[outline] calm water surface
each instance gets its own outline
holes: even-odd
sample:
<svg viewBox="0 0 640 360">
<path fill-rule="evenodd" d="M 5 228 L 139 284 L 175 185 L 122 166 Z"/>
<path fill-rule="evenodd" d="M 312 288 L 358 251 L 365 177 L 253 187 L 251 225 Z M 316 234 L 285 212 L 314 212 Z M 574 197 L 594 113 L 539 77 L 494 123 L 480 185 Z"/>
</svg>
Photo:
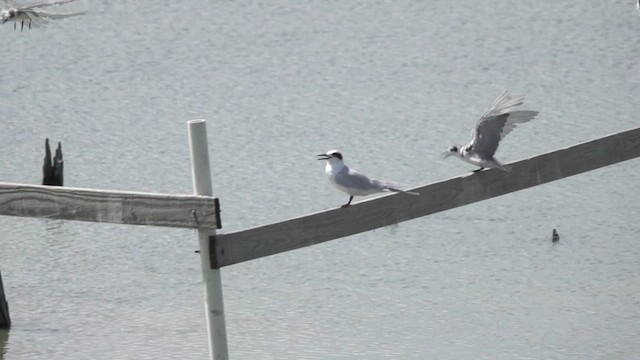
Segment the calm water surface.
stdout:
<svg viewBox="0 0 640 360">
<path fill-rule="evenodd" d="M 613 0 L 512 2 L 504 0 L 408 1 L 225 1 L 87 2 L 90 13 L 27 32 L 14 32 L 11 25 L 0 26 L 5 50 L 0 61 L 0 98 L 2 125 L 0 136 L 0 182 L 40 183 L 44 137 L 63 142 L 67 186 L 177 193 L 192 192 L 185 121 L 201 117 L 208 120 L 214 191 L 222 202 L 224 231 L 232 231 L 336 206 L 348 198 L 330 187 L 314 155 L 334 148 L 341 149 L 348 163 L 369 175 L 417 186 L 470 171 L 470 166 L 455 160 L 442 161 L 438 155 L 451 144 L 468 142 L 472 124 L 504 86 L 526 97 L 526 107 L 542 112 L 536 120 L 515 130 L 499 148 L 498 158 L 508 162 L 638 126 L 640 110 L 640 20 L 632 0 Z M 637 359 L 640 349 L 640 213 L 639 160 L 633 160 L 582 175 L 379 230 L 222 269 L 231 359 Z M 0 353 L 4 359 L 207 359 L 208 353 L 196 235 L 193 231 L 2 217 L 0 221 L 0 264 L 14 324 L 9 333 L 0 334 Z M 552 228 L 559 229 L 560 243 L 550 243 Z"/>
</svg>

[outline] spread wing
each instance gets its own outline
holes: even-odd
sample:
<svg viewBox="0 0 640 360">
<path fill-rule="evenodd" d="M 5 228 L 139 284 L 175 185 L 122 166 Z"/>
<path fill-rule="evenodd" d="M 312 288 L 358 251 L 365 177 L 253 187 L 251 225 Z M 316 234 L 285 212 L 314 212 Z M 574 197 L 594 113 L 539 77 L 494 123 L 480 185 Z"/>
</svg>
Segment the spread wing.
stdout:
<svg viewBox="0 0 640 360">
<path fill-rule="evenodd" d="M 507 135 L 519 124 L 527 122 L 533 119 L 539 113 L 536 111 L 524 110 L 514 111 L 510 111 L 515 107 L 523 104 L 524 97 L 512 97 L 506 89 L 496 98 L 488 109 L 477 122 L 472 134 L 472 140 L 471 144 L 474 151 L 488 157 L 492 157 L 495 153 L 501 140 Z"/>
<path fill-rule="evenodd" d="M 70 3 L 77 0 L 57 0 L 53 1 L 39 1 L 28 4 L 17 6 L 15 7 L 20 10 L 31 9 L 35 9 L 44 7 L 55 6 Z"/>
<path fill-rule="evenodd" d="M 74 16 L 81 15 L 85 14 L 85 11 L 70 13 L 56 13 L 40 10 L 36 10 L 32 11 L 35 12 L 39 17 L 43 18 L 47 20 L 60 19 L 69 17 Z"/>
<path fill-rule="evenodd" d="M 85 14 L 85 11 L 75 12 L 57 12 L 57 6 L 73 2 L 76 0 L 56 0 L 54 1 L 41 1 L 29 4 L 22 5 L 15 7 L 18 11 L 18 15 L 14 21 L 22 23 L 22 27 L 27 26 L 30 28 L 36 28 L 47 25 L 50 20 L 63 18 Z"/>
</svg>

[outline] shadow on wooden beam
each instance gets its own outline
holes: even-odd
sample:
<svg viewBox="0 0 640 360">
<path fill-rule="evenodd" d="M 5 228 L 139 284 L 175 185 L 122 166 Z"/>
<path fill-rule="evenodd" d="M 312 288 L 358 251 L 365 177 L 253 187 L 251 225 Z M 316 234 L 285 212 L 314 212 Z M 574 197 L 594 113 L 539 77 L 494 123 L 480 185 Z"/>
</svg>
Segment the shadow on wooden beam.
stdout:
<svg viewBox="0 0 640 360">
<path fill-rule="evenodd" d="M 640 127 L 515 162 L 510 164 L 512 170 L 508 173 L 495 169 L 485 170 L 475 174 L 470 173 L 446 180 L 422 186 L 411 190 L 419 192 L 421 196 L 410 196 L 401 193 L 375 198 L 357 203 L 348 208 L 332 209 L 284 221 L 228 234 L 219 234 L 211 238 L 211 266 L 217 268 L 288 251 L 371 230 L 447 210 L 557 180 L 634 158 L 640 157 Z"/>
<path fill-rule="evenodd" d="M 55 155 L 52 160 L 50 147 L 48 138 L 46 138 L 45 143 L 45 155 L 43 167 L 43 178 L 42 185 L 59 186 L 63 186 L 63 165 L 64 167 L 61 145 L 60 141 L 58 144 Z"/>
</svg>

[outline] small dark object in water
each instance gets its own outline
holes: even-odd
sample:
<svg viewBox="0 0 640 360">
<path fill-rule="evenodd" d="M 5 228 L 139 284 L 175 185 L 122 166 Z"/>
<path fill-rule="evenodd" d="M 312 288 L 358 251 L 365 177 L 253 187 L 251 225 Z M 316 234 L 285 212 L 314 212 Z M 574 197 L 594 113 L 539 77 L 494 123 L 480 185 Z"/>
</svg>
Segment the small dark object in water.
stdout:
<svg viewBox="0 0 640 360">
<path fill-rule="evenodd" d="M 552 238 L 552 242 L 559 242 L 559 236 L 556 230 L 557 229 L 553 229 Z"/>
</svg>

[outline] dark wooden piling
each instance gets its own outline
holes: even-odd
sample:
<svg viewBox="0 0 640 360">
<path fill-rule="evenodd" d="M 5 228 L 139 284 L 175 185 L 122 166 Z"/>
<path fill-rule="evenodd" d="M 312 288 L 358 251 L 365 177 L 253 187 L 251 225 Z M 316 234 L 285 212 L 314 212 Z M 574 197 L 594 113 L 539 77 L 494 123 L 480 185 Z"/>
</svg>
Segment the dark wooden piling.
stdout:
<svg viewBox="0 0 640 360">
<path fill-rule="evenodd" d="M 0 273 L 0 329 L 8 329 L 11 324 L 11 320 L 9 315 L 9 311 L 8 304 L 5 297 L 3 285 L 2 280 L 1 271 Z"/>
<path fill-rule="evenodd" d="M 52 160 L 51 153 L 49 144 L 49 140 L 50 139 L 46 138 L 45 143 L 45 155 L 43 167 L 43 178 L 42 185 L 63 186 L 63 159 L 61 145 L 60 141 L 56 150 L 55 155 Z"/>
</svg>

